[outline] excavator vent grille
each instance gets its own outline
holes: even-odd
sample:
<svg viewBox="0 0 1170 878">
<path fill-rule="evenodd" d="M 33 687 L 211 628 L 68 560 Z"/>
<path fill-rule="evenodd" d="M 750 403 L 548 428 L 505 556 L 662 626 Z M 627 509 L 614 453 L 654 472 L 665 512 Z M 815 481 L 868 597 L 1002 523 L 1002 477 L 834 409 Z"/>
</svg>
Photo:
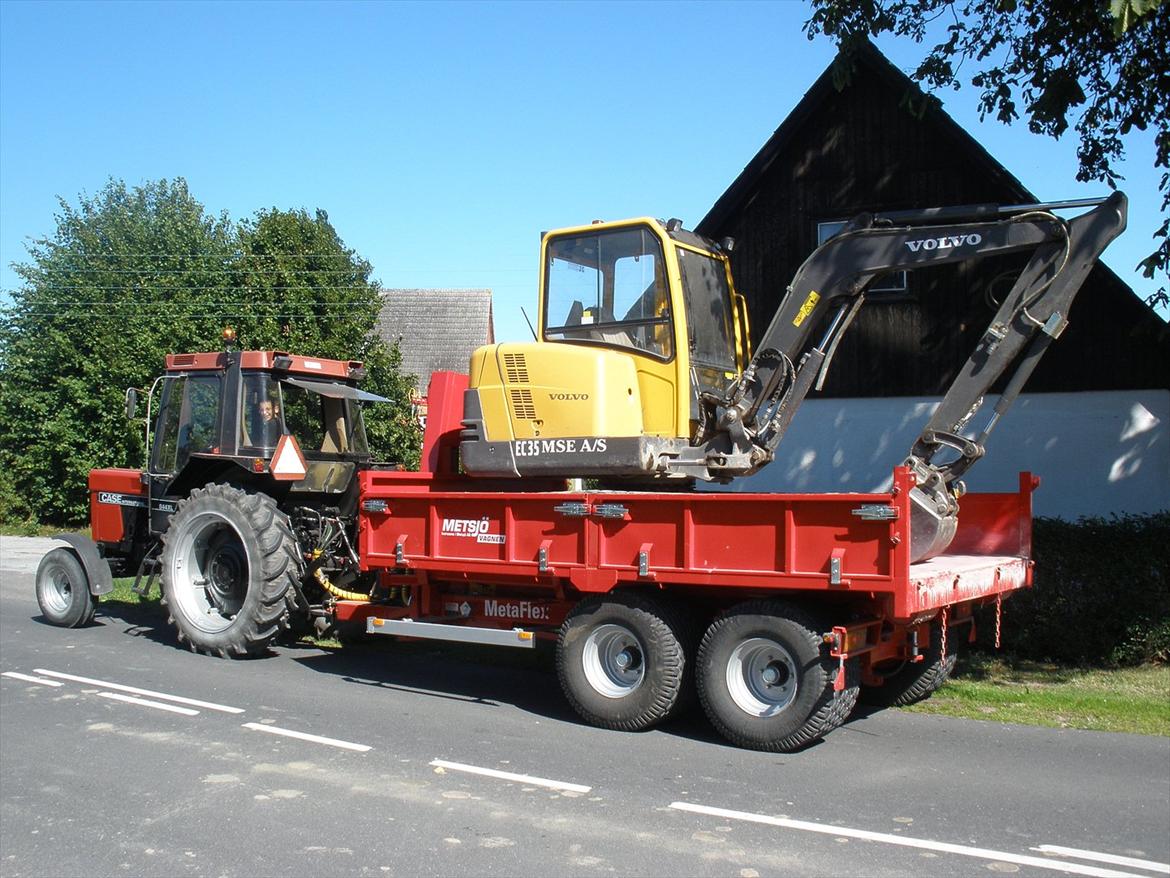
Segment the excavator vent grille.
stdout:
<svg viewBox="0 0 1170 878">
<path fill-rule="evenodd" d="M 508 382 L 514 384 L 529 384 L 529 379 L 525 356 L 522 354 L 504 354 L 503 359 Z"/>
<path fill-rule="evenodd" d="M 536 420 L 536 416 L 534 404 L 531 391 L 526 389 L 514 389 L 510 391 L 512 404 L 516 417 L 519 419 Z"/>
</svg>

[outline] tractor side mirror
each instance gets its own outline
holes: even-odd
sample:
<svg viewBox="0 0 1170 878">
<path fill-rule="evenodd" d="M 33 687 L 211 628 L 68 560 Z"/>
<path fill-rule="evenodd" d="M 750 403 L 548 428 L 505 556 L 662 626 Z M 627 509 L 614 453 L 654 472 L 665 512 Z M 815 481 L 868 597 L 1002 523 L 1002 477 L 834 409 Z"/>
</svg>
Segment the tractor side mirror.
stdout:
<svg viewBox="0 0 1170 878">
<path fill-rule="evenodd" d="M 138 396 L 138 392 L 136 388 L 131 387 L 126 389 L 125 396 L 125 408 L 126 418 L 130 420 L 134 419 L 137 410 Z"/>
</svg>

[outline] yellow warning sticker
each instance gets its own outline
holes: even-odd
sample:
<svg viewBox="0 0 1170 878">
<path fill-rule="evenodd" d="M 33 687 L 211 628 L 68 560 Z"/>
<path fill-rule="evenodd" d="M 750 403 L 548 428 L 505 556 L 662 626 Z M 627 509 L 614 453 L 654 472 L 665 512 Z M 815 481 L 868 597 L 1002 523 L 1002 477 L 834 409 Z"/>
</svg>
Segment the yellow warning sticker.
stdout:
<svg viewBox="0 0 1170 878">
<path fill-rule="evenodd" d="M 805 320 L 814 310 L 820 299 L 819 293 L 811 290 L 793 321 L 793 326 L 800 327 Z"/>
</svg>

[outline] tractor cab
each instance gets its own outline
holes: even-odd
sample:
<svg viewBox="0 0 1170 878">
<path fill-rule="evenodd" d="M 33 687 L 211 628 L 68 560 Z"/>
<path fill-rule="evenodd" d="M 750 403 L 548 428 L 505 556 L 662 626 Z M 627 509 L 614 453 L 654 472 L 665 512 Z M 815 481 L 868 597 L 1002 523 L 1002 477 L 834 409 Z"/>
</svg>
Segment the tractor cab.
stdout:
<svg viewBox="0 0 1170 878">
<path fill-rule="evenodd" d="M 219 480 L 243 484 L 279 484 L 279 491 L 308 495 L 350 494 L 357 467 L 371 461 L 359 401 L 385 401 L 382 397 L 360 390 L 355 383 L 365 375 L 361 363 L 297 356 L 275 351 L 228 351 L 215 353 L 172 354 L 167 357 L 165 374 L 154 383 L 147 401 L 149 462 L 145 479 L 152 499 L 184 496 L 192 487 Z M 173 503 L 152 503 L 152 531 L 160 532 L 173 509 Z"/>
</svg>

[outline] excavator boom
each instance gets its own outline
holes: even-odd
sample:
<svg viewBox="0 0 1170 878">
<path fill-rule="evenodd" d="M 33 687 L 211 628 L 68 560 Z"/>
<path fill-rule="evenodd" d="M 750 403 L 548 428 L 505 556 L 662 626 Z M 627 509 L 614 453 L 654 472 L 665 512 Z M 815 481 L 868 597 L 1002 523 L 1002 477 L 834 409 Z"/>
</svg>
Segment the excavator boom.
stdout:
<svg viewBox="0 0 1170 878">
<path fill-rule="evenodd" d="M 863 303 L 867 286 L 880 274 L 1031 250 L 1031 257 L 924 431 L 915 443 L 906 462 L 917 476 L 916 512 L 936 522 L 932 528 L 916 523 L 915 534 L 931 534 L 911 551 L 917 559 L 940 553 L 953 535 L 961 476 L 983 455 L 986 438 L 1018 394 L 1051 342 L 1065 329 L 1070 304 L 1102 252 L 1126 227 L 1127 199 L 1118 191 L 1106 199 L 1000 207 L 985 205 L 857 216 L 836 236 L 817 249 L 800 267 L 746 370 L 723 396 L 703 395 L 705 435 L 677 461 L 702 479 L 749 475 L 771 460 L 799 405 L 814 385 L 823 382 L 838 342 Z M 979 409 L 990 386 L 1006 374 L 1010 379 L 991 417 L 975 440 L 958 435 Z M 1093 205 L 1092 209 L 1068 221 L 1056 215 L 1054 210 Z M 935 461 L 944 449 L 952 453 L 949 462 Z M 811 339 L 820 326 L 826 327 L 815 345 Z"/>
</svg>

